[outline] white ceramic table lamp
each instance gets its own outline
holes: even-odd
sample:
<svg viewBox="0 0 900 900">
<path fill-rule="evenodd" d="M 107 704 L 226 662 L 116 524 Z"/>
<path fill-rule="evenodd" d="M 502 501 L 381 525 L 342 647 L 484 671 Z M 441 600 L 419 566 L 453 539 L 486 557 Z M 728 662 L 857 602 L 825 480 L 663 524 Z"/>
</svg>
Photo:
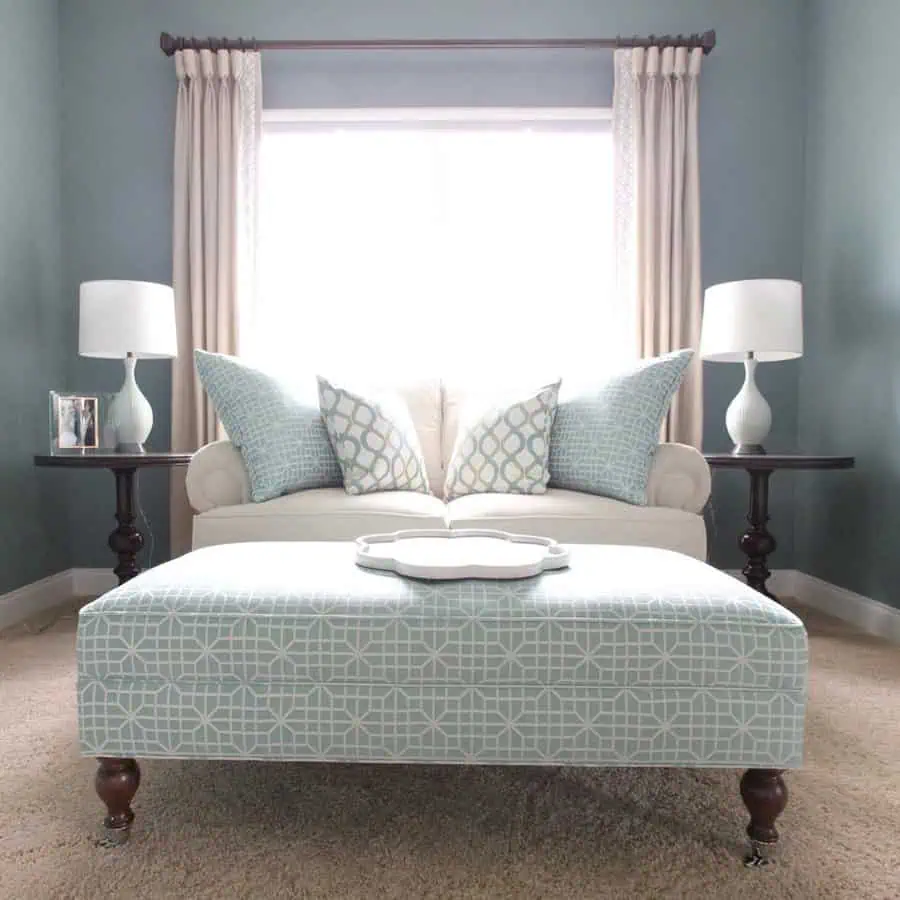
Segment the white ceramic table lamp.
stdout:
<svg viewBox="0 0 900 900">
<path fill-rule="evenodd" d="M 170 358 L 177 355 L 173 289 L 169 286 L 147 282 L 105 280 L 82 283 L 80 287 L 79 318 L 79 355 L 87 357 L 124 359 L 125 368 L 124 384 L 113 400 L 109 412 L 109 423 L 116 428 L 118 450 L 141 453 L 152 428 L 153 418 L 151 406 L 135 381 L 135 361 L 144 358 Z"/>
<path fill-rule="evenodd" d="M 763 443 L 771 428 L 771 409 L 755 383 L 755 370 L 758 363 L 799 358 L 803 352 L 802 319 L 802 285 L 796 281 L 773 279 L 758 279 L 719 284 L 706 289 L 700 349 L 702 359 L 723 362 L 744 362 L 745 380 L 741 389 L 729 406 L 726 415 L 726 428 L 735 446 L 733 452 L 737 454 L 764 453 Z"/>
</svg>

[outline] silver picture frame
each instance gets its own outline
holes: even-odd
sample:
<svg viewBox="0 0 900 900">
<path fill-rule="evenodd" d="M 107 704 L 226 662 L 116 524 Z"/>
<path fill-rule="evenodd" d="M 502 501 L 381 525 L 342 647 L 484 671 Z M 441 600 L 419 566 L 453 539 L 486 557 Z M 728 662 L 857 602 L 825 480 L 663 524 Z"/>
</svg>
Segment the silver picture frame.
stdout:
<svg viewBox="0 0 900 900">
<path fill-rule="evenodd" d="M 102 423 L 99 397 L 94 395 L 67 393 L 50 391 L 50 436 L 51 452 L 64 453 L 80 452 L 99 449 L 101 444 Z"/>
</svg>

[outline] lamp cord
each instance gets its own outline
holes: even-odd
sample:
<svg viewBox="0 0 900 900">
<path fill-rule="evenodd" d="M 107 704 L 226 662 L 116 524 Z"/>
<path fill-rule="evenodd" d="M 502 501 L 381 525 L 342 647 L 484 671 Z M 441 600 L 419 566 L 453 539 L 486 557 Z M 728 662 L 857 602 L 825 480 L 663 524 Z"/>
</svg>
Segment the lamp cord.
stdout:
<svg viewBox="0 0 900 900">
<path fill-rule="evenodd" d="M 140 488 L 139 484 L 135 486 L 135 496 L 139 522 L 143 524 L 142 532 L 148 537 L 148 542 L 146 548 L 146 564 L 144 568 L 152 568 L 156 541 L 151 522 L 140 500 Z"/>
<path fill-rule="evenodd" d="M 708 533 L 708 546 L 711 547 L 718 533 L 717 523 L 716 508 L 712 495 L 708 498 L 704 511 L 704 517 L 707 521 Z"/>
</svg>

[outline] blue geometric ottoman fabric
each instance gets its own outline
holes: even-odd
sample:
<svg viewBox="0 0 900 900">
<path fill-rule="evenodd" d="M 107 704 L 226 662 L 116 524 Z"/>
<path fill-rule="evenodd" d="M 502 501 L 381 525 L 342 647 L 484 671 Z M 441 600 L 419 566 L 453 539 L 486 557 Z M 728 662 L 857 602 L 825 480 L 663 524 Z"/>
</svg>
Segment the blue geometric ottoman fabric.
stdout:
<svg viewBox="0 0 900 900">
<path fill-rule="evenodd" d="M 802 759 L 808 649 L 803 625 L 793 614 L 721 572 L 680 554 L 647 548 L 574 546 L 569 569 L 517 581 L 415 581 L 356 567 L 354 545 L 338 543 L 261 543 L 204 548 L 148 571 L 82 609 L 78 629 L 78 712 L 81 749 L 87 755 L 190 758 L 539 764 L 799 767 Z"/>
<path fill-rule="evenodd" d="M 461 423 L 452 456 L 447 468 L 444 491 L 447 500 L 473 493 L 502 493 L 535 494 L 545 493 L 550 476 L 548 464 L 551 429 L 556 411 L 560 385 L 558 381 L 528 396 L 509 402 L 496 403 L 485 408 L 475 407 L 475 414 L 469 412 Z"/>
<path fill-rule="evenodd" d="M 671 401 L 693 356 L 693 350 L 688 349 L 641 361 L 629 370 L 609 378 L 603 383 L 574 397 L 561 399 L 555 419 L 550 444 L 550 486 L 604 496 L 637 505 L 646 505 L 646 491 L 654 452 L 659 443 L 660 430 Z"/>
<path fill-rule="evenodd" d="M 365 398 L 347 389 L 337 387 L 320 375 L 318 382 L 320 408 L 333 447 L 343 473 L 343 481 L 346 492 L 352 495 L 395 490 L 429 493 L 429 486 L 425 462 L 418 436 L 406 404 L 398 394 L 384 394 L 375 399 Z"/>
<path fill-rule="evenodd" d="M 310 376 L 308 387 L 288 384 L 233 357 L 195 349 L 194 353 L 197 372 L 231 441 L 240 451 L 247 468 L 253 502 L 261 502 L 289 493 L 314 488 L 339 487 L 342 483 L 341 469 L 329 439 L 318 405 L 314 382 Z"/>
</svg>

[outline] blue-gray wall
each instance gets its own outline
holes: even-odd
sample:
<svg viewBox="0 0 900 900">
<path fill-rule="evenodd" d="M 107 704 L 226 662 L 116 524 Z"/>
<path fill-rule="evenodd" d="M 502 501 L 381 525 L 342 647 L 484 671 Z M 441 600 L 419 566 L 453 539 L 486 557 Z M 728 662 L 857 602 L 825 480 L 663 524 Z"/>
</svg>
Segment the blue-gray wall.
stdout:
<svg viewBox="0 0 900 900">
<path fill-rule="evenodd" d="M 897 95 L 896 38 L 900 31 L 900 4 L 894 0 L 815 0 L 809 8 L 808 135 L 804 276 L 805 286 L 805 353 L 800 378 L 799 437 L 808 448 L 857 456 L 857 470 L 803 476 L 799 483 L 796 514 L 797 565 L 802 570 L 900 608 L 900 394 L 900 102 Z"/>
<path fill-rule="evenodd" d="M 34 470 L 31 455 L 48 447 L 48 390 L 65 387 L 72 336 L 62 306 L 60 240 L 59 101 L 57 0 L 0 0 L 0 32 L 4 45 L 0 58 L 0 305 L 0 555 L 0 594 L 70 566 L 65 478 L 54 472 Z"/>
<path fill-rule="evenodd" d="M 452 0 L 329 0 L 142 0 L 68 0 L 60 5 L 63 136 L 64 281 L 73 369 L 79 388 L 116 390 L 121 375 L 115 362 L 74 360 L 77 283 L 93 278 L 171 279 L 170 209 L 174 82 L 172 64 L 156 47 L 161 29 L 177 34 L 314 37 L 589 36 L 717 29 L 720 45 L 706 61 L 702 89 L 701 130 L 704 282 L 767 276 L 800 278 L 802 249 L 805 5 L 802 0 L 569 0 Z M 613 70 L 609 52 L 423 54 L 270 53 L 264 61 L 265 102 L 269 106 L 610 104 Z M 103 473 L 74 477 L 71 529 L 74 556 L 79 565 L 106 565 L 109 561 L 103 538 L 110 525 L 111 486 Z M 734 544 L 745 514 L 746 486 L 740 472 L 716 475 L 714 559 L 725 566 L 740 563 Z M 771 445 L 792 446 L 796 435 L 797 364 L 764 366 L 759 380 L 773 404 L 776 426 Z M 723 412 L 741 382 L 740 367 L 707 365 L 707 448 L 728 449 Z M 163 447 L 168 439 L 169 363 L 144 362 L 137 373 L 160 421 L 150 442 Z M 165 475 L 151 472 L 144 477 L 143 499 L 160 545 L 167 545 Z M 777 565 L 792 565 L 792 482 L 786 480 L 774 495 L 774 518 L 782 544 Z"/>
</svg>

